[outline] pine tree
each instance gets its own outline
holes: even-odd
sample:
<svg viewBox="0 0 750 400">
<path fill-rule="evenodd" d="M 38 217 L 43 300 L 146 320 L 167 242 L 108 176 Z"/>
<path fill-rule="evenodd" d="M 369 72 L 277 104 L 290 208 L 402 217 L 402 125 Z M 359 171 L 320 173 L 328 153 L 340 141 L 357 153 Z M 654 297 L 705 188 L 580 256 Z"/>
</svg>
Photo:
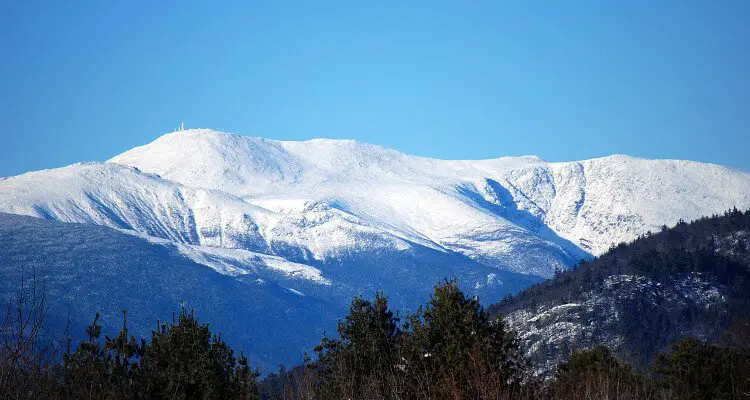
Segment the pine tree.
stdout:
<svg viewBox="0 0 750 400">
<path fill-rule="evenodd" d="M 400 391 L 397 350 L 398 342 L 401 332 L 398 326 L 399 319 L 389 310 L 387 298 L 378 292 L 372 302 L 357 296 L 352 302 L 349 313 L 344 320 L 338 323 L 338 338 L 323 338 L 322 342 L 315 349 L 318 354 L 318 360 L 314 365 L 314 370 L 323 383 L 319 388 L 319 394 L 325 398 L 363 398 L 360 396 L 381 396 L 392 390 Z"/>
<path fill-rule="evenodd" d="M 62 390 L 64 397 L 82 399 L 258 399 L 257 371 L 250 368 L 247 358 L 241 354 L 236 359 L 232 350 L 218 335 L 211 334 L 208 325 L 199 323 L 193 314 L 183 309 L 173 324 L 158 324 L 149 344 L 144 339 L 139 342 L 129 333 L 126 314 L 123 310 L 123 326 L 116 337 L 106 337 L 104 346 L 100 344 L 101 329 L 98 312 L 92 324 L 87 328 L 88 339 L 81 342 L 75 352 L 68 351 L 64 359 L 64 370 L 65 378 Z"/>
<path fill-rule="evenodd" d="M 111 362 L 109 354 L 99 342 L 101 334 L 101 326 L 99 322 L 100 316 L 98 312 L 93 321 L 86 329 L 88 340 L 81 341 L 75 352 L 71 353 L 69 344 L 68 352 L 64 357 L 64 365 L 65 377 L 64 392 L 66 397 L 84 399 L 95 399 L 112 398 L 114 390 L 109 378 Z"/>
<path fill-rule="evenodd" d="M 195 398 L 208 399 L 222 399 L 237 398 L 248 399 L 257 398 L 257 386 L 254 382 L 259 374 L 248 367 L 247 359 L 241 356 L 238 364 L 232 351 L 220 337 L 211 333 L 207 324 L 202 324 L 195 318 L 194 313 L 183 309 L 174 323 L 161 325 L 152 334 L 151 342 L 144 351 L 141 363 L 145 377 L 145 389 L 148 397 L 187 399 Z"/>
<path fill-rule="evenodd" d="M 527 364 L 514 335 L 506 331 L 502 319 L 490 320 L 476 298 L 467 298 L 454 280 L 435 287 L 434 294 L 427 305 L 409 319 L 411 332 L 405 351 L 408 355 L 407 367 L 412 375 L 423 375 L 412 379 L 425 396 L 432 398 L 443 397 L 451 393 L 460 394 L 461 399 L 483 397 L 481 392 L 489 388 L 495 391 L 510 391 L 522 382 Z"/>
<path fill-rule="evenodd" d="M 655 370 L 661 377 L 664 386 L 669 389 L 674 397 L 684 399 L 726 399 L 741 398 L 750 392 L 750 349 L 731 349 L 708 344 L 691 338 L 683 338 L 672 345 L 670 353 L 662 353 L 657 356 L 655 364 Z"/>
</svg>

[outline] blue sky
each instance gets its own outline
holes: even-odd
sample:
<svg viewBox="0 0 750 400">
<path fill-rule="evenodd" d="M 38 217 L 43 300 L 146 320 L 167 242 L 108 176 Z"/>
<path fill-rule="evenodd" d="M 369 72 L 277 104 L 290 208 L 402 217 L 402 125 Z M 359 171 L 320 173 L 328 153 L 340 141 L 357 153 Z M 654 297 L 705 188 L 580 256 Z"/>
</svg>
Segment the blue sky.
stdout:
<svg viewBox="0 0 750 400">
<path fill-rule="evenodd" d="M 750 1 L 491 1 L 487 2 L 239 1 L 216 5 L 206 1 L 1 1 L 0 15 L 0 176 L 84 161 L 103 160 L 169 132 L 183 119 L 188 127 L 202 127 L 280 139 L 351 138 L 425 156 L 456 159 L 535 154 L 554 162 L 623 153 L 652 158 L 679 158 L 721 163 L 750 172 Z"/>
</svg>

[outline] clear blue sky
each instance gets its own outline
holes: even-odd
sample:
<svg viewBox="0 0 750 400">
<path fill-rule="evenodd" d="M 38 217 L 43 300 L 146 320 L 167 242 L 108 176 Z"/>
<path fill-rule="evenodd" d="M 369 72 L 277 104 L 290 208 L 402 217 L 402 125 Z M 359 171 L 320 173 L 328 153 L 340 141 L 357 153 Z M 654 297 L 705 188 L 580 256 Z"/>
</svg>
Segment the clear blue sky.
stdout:
<svg viewBox="0 0 750 400">
<path fill-rule="evenodd" d="M 216 5 L 208 1 L 44 1 L 0 0 L 0 176 L 65 165 L 78 161 L 103 160 L 174 129 L 182 119 L 188 127 L 202 127 L 280 139 L 350 138 L 391 147 L 410 153 L 439 158 L 486 158 L 533 153 L 553 162 L 621 153 L 647 157 L 694 159 L 724 164 L 750 171 L 750 1 L 502 1 L 474 2 L 292 1 L 236 2 Z"/>
</svg>

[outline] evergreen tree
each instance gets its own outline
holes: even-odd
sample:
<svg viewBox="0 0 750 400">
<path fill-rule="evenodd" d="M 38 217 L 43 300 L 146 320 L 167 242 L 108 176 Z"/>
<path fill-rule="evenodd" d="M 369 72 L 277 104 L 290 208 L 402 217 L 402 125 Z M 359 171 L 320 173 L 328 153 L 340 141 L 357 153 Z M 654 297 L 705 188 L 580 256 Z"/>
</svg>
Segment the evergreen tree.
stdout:
<svg viewBox="0 0 750 400">
<path fill-rule="evenodd" d="M 708 344 L 691 338 L 684 338 L 673 344 L 670 353 L 662 353 L 657 356 L 655 364 L 655 370 L 661 377 L 664 386 L 669 389 L 673 397 L 684 399 L 737 399 L 747 397 L 750 392 L 750 349 L 731 349 Z"/>
<path fill-rule="evenodd" d="M 63 391 L 66 397 L 84 399 L 99 399 L 114 398 L 115 390 L 109 379 L 111 362 L 109 354 L 99 342 L 101 334 L 101 325 L 98 324 L 100 316 L 98 312 L 93 321 L 86 329 L 88 340 L 81 341 L 75 352 L 71 353 L 69 348 L 67 353 L 64 357 L 65 383 Z"/>
<path fill-rule="evenodd" d="M 489 385 L 494 390 L 511 390 L 523 381 L 526 363 L 514 334 L 506 331 L 501 318 L 491 321 L 476 299 L 467 298 L 454 280 L 435 287 L 434 293 L 428 304 L 409 319 L 410 334 L 406 342 L 404 352 L 408 361 L 407 367 L 412 377 L 413 384 L 428 398 L 437 398 L 453 393 L 463 398 L 484 397 L 481 392 Z"/>
<path fill-rule="evenodd" d="M 104 346 L 99 341 L 101 330 L 98 313 L 87 331 L 88 339 L 81 342 L 75 352 L 68 351 L 64 359 L 64 383 L 61 389 L 63 397 L 81 399 L 258 399 L 257 373 L 249 367 L 247 359 L 242 355 L 237 359 L 228 345 L 210 331 L 208 325 L 199 323 L 193 314 L 183 309 L 174 323 L 159 326 L 152 334 L 151 342 L 137 341 L 128 331 L 126 314 L 123 310 L 123 326 L 115 338 L 106 337 Z"/>
<path fill-rule="evenodd" d="M 315 348 L 319 359 L 314 365 L 315 370 L 322 382 L 319 388 L 319 394 L 325 398 L 366 398 L 360 396 L 381 396 L 390 391 L 401 391 L 398 367 L 397 348 L 401 332 L 398 326 L 399 319 L 389 310 L 387 298 L 381 294 L 376 294 L 374 301 L 369 301 L 357 296 L 352 302 L 349 312 L 344 321 L 338 321 L 338 338 L 323 338 L 321 344 Z"/>
<path fill-rule="evenodd" d="M 552 397 L 556 399 L 582 400 L 594 398 L 629 399 L 648 399 L 656 396 L 655 389 L 649 380 L 635 373 L 629 366 L 618 361 L 605 346 L 599 346 L 590 350 L 574 351 L 568 361 L 558 366 L 551 389 Z"/>
<path fill-rule="evenodd" d="M 149 397 L 156 398 L 187 399 L 222 399 L 237 398 L 246 399 L 257 398 L 257 388 L 255 384 L 257 373 L 249 369 L 246 358 L 241 355 L 238 363 L 231 349 L 218 336 L 211 333 L 207 324 L 201 324 L 195 317 L 193 312 L 188 313 L 184 308 L 174 323 L 159 326 L 152 334 L 151 343 L 145 349 L 141 363 L 143 369 L 145 390 Z"/>
</svg>

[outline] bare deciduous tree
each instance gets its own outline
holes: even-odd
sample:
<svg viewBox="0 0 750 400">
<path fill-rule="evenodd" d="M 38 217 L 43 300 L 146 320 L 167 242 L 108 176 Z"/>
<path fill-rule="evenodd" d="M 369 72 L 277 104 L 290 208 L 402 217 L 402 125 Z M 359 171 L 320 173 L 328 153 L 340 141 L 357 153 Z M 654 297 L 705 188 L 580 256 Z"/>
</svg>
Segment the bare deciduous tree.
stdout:
<svg viewBox="0 0 750 400">
<path fill-rule="evenodd" d="M 0 324 L 0 399 L 32 399 L 53 397 L 55 386 L 54 371 L 64 343 L 51 341 L 45 326 L 48 305 L 46 301 L 44 281 L 38 279 L 35 268 L 33 268 L 29 279 L 22 270 L 18 291 L 7 298 Z"/>
</svg>

